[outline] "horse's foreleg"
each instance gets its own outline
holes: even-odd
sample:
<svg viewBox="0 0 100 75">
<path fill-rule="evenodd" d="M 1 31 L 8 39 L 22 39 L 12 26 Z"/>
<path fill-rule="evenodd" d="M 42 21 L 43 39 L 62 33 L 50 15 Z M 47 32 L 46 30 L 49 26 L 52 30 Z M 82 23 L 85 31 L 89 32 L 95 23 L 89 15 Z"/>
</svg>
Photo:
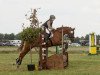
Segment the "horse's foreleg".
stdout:
<svg viewBox="0 0 100 75">
<path fill-rule="evenodd" d="M 26 54 L 30 51 L 30 45 L 26 42 L 25 42 L 21 52 L 20 53 L 19 57 L 16 59 L 16 64 L 21 65 L 22 60 Z"/>
<path fill-rule="evenodd" d="M 18 51 L 22 51 L 22 49 L 24 45 L 24 41 L 22 41 L 20 47 L 19 46 Z"/>
</svg>

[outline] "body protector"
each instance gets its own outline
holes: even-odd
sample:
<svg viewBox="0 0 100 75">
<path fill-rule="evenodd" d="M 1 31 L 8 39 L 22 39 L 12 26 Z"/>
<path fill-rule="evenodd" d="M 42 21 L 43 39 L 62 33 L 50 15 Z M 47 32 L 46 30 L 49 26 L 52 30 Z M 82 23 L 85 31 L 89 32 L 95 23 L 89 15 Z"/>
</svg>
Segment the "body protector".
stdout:
<svg viewBox="0 0 100 75">
<path fill-rule="evenodd" d="M 53 36 L 52 30 L 53 30 L 52 26 L 53 22 L 54 21 L 48 20 L 42 25 L 43 31 L 44 29 L 49 36 L 49 38 L 52 38 Z"/>
</svg>

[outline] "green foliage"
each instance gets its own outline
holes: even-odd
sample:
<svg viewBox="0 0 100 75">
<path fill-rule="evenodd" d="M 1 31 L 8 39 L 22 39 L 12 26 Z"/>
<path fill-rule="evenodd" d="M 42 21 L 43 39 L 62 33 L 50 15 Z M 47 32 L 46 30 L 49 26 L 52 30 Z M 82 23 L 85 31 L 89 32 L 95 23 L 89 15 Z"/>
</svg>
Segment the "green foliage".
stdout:
<svg viewBox="0 0 100 75">
<path fill-rule="evenodd" d="M 9 40 L 14 40 L 15 36 L 14 33 L 10 33 L 12 34 L 9 34 Z"/>
<path fill-rule="evenodd" d="M 0 40 L 3 40 L 4 35 L 1 33 L 0 34 Z"/>
<path fill-rule="evenodd" d="M 41 30 L 40 28 L 35 28 L 27 27 L 27 28 L 23 30 L 20 34 L 20 36 L 21 40 L 25 41 L 29 41 L 27 42 L 31 43 L 36 40 L 36 38 L 40 35 L 38 34 L 42 31 Z"/>
<path fill-rule="evenodd" d="M 9 34 L 5 34 L 4 36 L 4 40 L 9 40 Z"/>
<path fill-rule="evenodd" d="M 19 33 L 15 35 L 15 40 L 21 40 L 20 35 L 20 33 Z"/>
<path fill-rule="evenodd" d="M 2 35 L 4 36 L 3 39 L 4 40 L 14 40 L 15 36 L 14 33 L 8 34 L 7 33 Z"/>
<path fill-rule="evenodd" d="M 89 34 L 86 34 L 85 39 L 85 40 L 89 40 Z"/>
<path fill-rule="evenodd" d="M 80 43 L 78 42 L 80 42 L 80 38 L 79 37 L 75 37 L 74 42 Z"/>
</svg>

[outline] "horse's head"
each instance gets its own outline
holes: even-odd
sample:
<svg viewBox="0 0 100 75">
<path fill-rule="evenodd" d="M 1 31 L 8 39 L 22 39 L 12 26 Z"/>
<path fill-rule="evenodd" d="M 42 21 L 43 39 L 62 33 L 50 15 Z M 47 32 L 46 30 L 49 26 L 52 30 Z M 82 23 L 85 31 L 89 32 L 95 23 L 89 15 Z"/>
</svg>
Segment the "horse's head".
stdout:
<svg viewBox="0 0 100 75">
<path fill-rule="evenodd" d="M 63 35 L 67 34 L 68 38 L 70 38 L 70 39 L 73 43 L 74 39 L 74 32 L 75 28 L 67 27 L 61 27 L 56 29 L 59 30 L 61 33 L 63 28 Z"/>
</svg>

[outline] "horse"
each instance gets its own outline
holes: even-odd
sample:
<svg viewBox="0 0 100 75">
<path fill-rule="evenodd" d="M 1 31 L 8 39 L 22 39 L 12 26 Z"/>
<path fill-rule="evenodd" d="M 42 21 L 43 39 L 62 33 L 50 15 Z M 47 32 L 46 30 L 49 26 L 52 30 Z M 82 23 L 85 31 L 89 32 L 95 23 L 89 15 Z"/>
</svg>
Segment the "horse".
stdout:
<svg viewBox="0 0 100 75">
<path fill-rule="evenodd" d="M 53 35 L 54 36 L 50 39 L 51 41 L 48 41 L 47 47 L 56 46 L 63 44 L 62 43 L 62 28 L 63 30 L 63 37 L 66 33 L 67 35 L 67 37 L 70 38 L 71 41 L 75 40 L 74 39 L 74 32 L 75 28 L 67 27 L 61 27 L 57 28 L 57 29 L 52 31 Z M 26 54 L 30 51 L 30 49 L 34 48 L 35 47 L 39 47 L 41 43 L 40 44 L 41 38 L 39 35 L 35 41 L 32 42 L 34 43 L 31 43 L 31 48 L 30 47 L 30 43 L 26 41 L 23 41 L 22 45 L 20 47 L 21 51 L 18 58 L 16 59 L 16 63 L 17 65 L 21 65 L 22 60 Z M 51 43 L 52 42 L 52 45 Z"/>
</svg>

